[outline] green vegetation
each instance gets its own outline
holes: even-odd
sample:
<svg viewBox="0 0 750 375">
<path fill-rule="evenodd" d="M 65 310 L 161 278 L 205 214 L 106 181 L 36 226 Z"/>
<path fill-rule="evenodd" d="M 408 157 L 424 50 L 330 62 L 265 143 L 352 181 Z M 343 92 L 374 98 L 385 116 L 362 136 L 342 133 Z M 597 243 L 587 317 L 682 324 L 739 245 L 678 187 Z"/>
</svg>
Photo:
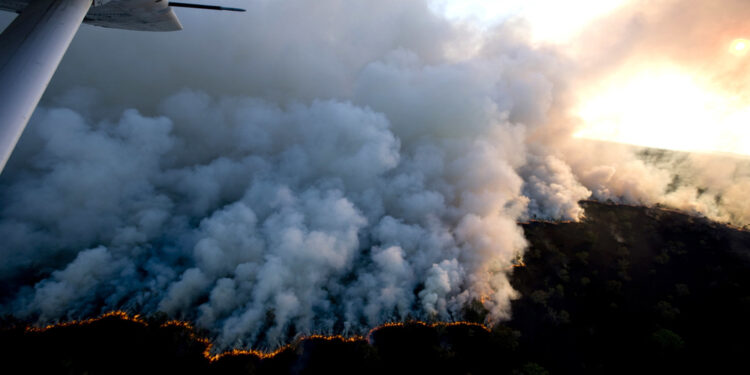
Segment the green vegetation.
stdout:
<svg viewBox="0 0 750 375">
<path fill-rule="evenodd" d="M 655 373 L 699 372 L 716 373 L 722 369 L 745 368 L 742 359 L 750 350 L 750 326 L 745 319 L 750 313 L 747 302 L 750 290 L 750 233 L 673 211 L 640 207 L 615 206 L 584 201 L 587 219 L 580 223 L 530 223 L 524 227 L 531 246 L 525 260 L 527 267 L 515 270 L 511 283 L 525 296 L 513 303 L 513 320 L 506 324 L 520 332 L 521 356 L 545 367 L 552 373 Z M 544 291 L 549 297 L 539 298 L 540 291 Z"/>
</svg>

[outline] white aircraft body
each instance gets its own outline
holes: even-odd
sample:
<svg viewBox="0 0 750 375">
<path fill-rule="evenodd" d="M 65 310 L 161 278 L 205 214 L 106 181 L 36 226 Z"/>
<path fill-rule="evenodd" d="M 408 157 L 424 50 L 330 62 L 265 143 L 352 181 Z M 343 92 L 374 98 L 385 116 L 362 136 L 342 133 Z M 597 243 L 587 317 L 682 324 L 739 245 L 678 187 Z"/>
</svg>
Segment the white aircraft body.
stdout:
<svg viewBox="0 0 750 375">
<path fill-rule="evenodd" d="M 1 173 L 32 114 L 81 23 L 111 28 L 147 31 L 180 31 L 182 27 L 171 7 L 183 7 L 218 10 L 244 11 L 240 9 L 205 5 L 170 2 L 166 0 L 0 0 L 0 9 L 19 13 L 15 20 L 0 34 L 0 169 Z"/>
</svg>

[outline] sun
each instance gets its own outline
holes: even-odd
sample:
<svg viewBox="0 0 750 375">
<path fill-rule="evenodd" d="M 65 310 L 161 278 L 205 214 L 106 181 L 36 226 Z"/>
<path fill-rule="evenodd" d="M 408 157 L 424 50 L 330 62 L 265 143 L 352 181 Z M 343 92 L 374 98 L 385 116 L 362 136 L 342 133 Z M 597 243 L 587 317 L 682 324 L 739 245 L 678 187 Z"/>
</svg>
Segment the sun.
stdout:
<svg viewBox="0 0 750 375">
<path fill-rule="evenodd" d="M 730 46 L 730 52 L 737 56 L 743 56 L 747 54 L 750 49 L 750 40 L 741 38 L 733 40 Z"/>
</svg>

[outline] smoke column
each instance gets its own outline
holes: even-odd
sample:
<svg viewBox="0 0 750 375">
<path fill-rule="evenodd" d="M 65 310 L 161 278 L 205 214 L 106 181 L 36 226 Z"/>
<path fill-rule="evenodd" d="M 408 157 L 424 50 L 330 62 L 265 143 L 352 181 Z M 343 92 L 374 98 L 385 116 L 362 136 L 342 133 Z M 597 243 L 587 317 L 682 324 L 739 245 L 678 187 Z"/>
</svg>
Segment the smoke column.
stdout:
<svg viewBox="0 0 750 375">
<path fill-rule="evenodd" d="M 522 255 L 527 243 L 517 222 L 531 218 L 579 220 L 584 214 L 577 201 L 591 197 L 638 204 L 664 203 L 741 224 L 748 222 L 750 207 L 726 203 L 748 191 L 747 169 L 738 175 L 738 163 L 722 162 L 724 173 L 744 178 L 744 185 L 703 175 L 698 160 L 650 160 L 629 148 L 576 144 L 569 138 L 577 123 L 569 113 L 578 64 L 555 47 L 531 45 L 523 27 L 512 22 L 481 32 L 436 16 L 423 1 L 251 1 L 242 17 L 181 12 L 186 31 L 172 34 L 135 33 L 83 27 L 0 180 L 0 279 L 0 312 L 43 323 L 93 316 L 116 308 L 145 314 L 162 310 L 174 318 L 190 320 L 214 334 L 218 348 L 276 346 L 298 333 L 357 333 L 393 319 L 459 320 L 469 304 L 479 300 L 489 312 L 488 323 L 509 318 L 509 301 L 517 295 L 506 278 L 515 259 Z M 707 186 L 714 199 L 689 194 Z"/>
</svg>

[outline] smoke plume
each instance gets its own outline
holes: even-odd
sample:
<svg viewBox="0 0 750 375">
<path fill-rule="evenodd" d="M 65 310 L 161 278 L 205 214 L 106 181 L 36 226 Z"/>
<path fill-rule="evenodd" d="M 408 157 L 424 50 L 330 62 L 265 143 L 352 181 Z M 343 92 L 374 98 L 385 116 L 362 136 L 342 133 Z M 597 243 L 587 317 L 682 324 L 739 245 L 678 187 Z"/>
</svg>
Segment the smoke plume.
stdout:
<svg viewBox="0 0 750 375">
<path fill-rule="evenodd" d="M 577 78 L 575 61 L 555 47 L 532 45 L 517 26 L 508 23 L 481 32 L 434 15 L 423 1 L 276 0 L 242 3 L 249 11 L 241 16 L 180 12 L 186 31 L 172 34 L 134 33 L 83 26 L 0 180 L 1 312 L 44 323 L 93 316 L 116 308 L 141 313 L 160 312 L 191 321 L 215 334 L 218 348 L 279 345 L 297 333 L 360 333 L 377 324 L 395 320 L 459 320 L 468 305 L 478 300 L 489 312 L 488 323 L 509 318 L 509 300 L 517 296 L 506 276 L 527 245 L 518 221 L 530 218 L 577 220 L 585 215 L 577 202 L 587 198 L 646 204 L 663 203 L 742 225 L 750 220 L 750 208 L 742 198 L 750 187 L 750 167 L 710 157 L 659 157 L 628 148 L 570 140 L 577 121 L 568 112 Z"/>
</svg>

